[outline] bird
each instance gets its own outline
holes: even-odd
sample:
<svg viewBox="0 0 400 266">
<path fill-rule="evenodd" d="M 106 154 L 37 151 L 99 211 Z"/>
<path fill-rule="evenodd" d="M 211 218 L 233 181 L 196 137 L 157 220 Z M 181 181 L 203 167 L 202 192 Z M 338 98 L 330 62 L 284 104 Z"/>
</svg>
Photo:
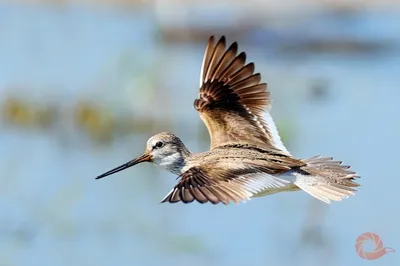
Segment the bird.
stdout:
<svg viewBox="0 0 400 266">
<path fill-rule="evenodd" d="M 359 185 L 355 179 L 360 177 L 346 165 L 330 157 L 315 156 L 304 159 L 296 159 L 284 146 L 270 113 L 271 99 L 267 84 L 261 81 L 261 74 L 256 72 L 254 62 L 246 63 L 246 53 L 239 50 L 237 41 L 228 46 L 225 35 L 217 39 L 211 35 L 206 46 L 201 68 L 198 98 L 194 100 L 194 106 L 208 130 L 210 138 L 210 150 L 196 153 L 190 151 L 180 139 L 172 133 L 166 132 L 159 133 L 149 138 L 143 155 L 96 177 L 98 180 L 143 162 L 151 162 L 176 175 L 178 182 L 160 203 L 187 203 L 236 204 L 277 193 L 302 190 L 318 200 L 327 203 L 341 200 L 355 194 L 356 189 Z"/>
</svg>

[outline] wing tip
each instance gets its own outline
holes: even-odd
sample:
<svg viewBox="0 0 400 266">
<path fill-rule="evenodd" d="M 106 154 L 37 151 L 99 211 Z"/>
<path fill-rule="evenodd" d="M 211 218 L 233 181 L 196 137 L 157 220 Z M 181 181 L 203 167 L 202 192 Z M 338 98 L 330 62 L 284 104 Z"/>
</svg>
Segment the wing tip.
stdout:
<svg viewBox="0 0 400 266">
<path fill-rule="evenodd" d="M 222 35 L 219 40 L 218 43 L 221 43 L 226 44 L 226 37 L 223 35 Z"/>
<path fill-rule="evenodd" d="M 211 35 L 209 38 L 209 42 L 211 42 L 215 41 L 215 35 Z"/>
</svg>

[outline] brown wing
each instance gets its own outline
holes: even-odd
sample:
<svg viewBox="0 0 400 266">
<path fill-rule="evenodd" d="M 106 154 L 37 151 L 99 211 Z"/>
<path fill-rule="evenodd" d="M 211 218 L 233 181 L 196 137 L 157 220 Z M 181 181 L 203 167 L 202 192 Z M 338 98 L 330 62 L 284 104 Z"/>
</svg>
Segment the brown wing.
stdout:
<svg viewBox="0 0 400 266">
<path fill-rule="evenodd" d="M 200 91 L 199 98 L 195 100 L 194 105 L 196 109 L 200 112 L 200 116 L 208 128 L 211 140 L 211 149 L 223 145 L 233 143 L 245 143 L 262 144 L 271 148 L 275 148 L 288 153 L 281 141 L 273 121 L 268 112 L 270 105 L 270 94 L 265 83 L 261 83 L 261 77 L 259 73 L 254 74 L 254 63 L 246 64 L 246 55 L 243 51 L 238 55 L 238 44 L 235 42 L 227 49 L 224 35 L 216 44 L 213 36 L 209 39 L 204 56 L 200 80 Z"/>
<path fill-rule="evenodd" d="M 249 200 L 254 195 L 269 188 L 274 189 L 287 185 L 289 181 L 278 178 L 264 172 L 256 167 L 244 169 L 231 169 L 226 171 L 216 168 L 207 169 L 200 167 L 192 167 L 181 175 L 181 179 L 178 183 L 161 202 L 178 203 L 176 202 L 190 203 L 195 200 L 201 203 L 211 202 L 213 204 L 217 204 L 221 202 L 226 205 L 231 201 L 236 202 Z M 282 167 L 274 170 L 284 171 L 288 171 Z"/>
</svg>

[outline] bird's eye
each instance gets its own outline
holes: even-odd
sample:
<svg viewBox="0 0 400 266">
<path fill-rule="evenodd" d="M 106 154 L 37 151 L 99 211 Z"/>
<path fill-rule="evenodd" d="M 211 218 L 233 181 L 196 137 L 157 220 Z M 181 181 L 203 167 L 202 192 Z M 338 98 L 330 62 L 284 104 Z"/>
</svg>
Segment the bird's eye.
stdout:
<svg viewBox="0 0 400 266">
<path fill-rule="evenodd" d="M 154 147 L 156 148 L 160 148 L 164 146 L 164 143 L 160 141 L 158 141 L 155 145 Z"/>
</svg>

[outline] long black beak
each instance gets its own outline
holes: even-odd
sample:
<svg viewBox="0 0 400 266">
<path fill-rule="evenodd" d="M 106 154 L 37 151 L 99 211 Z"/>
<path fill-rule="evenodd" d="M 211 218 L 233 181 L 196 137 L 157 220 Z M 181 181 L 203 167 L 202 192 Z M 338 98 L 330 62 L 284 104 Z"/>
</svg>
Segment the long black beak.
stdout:
<svg viewBox="0 0 400 266">
<path fill-rule="evenodd" d="M 124 164 L 111 170 L 96 177 L 96 179 L 100 179 L 104 177 L 118 172 L 133 166 L 140 163 L 145 162 L 150 162 L 152 159 L 151 155 L 146 153 L 139 157 Z"/>
</svg>

